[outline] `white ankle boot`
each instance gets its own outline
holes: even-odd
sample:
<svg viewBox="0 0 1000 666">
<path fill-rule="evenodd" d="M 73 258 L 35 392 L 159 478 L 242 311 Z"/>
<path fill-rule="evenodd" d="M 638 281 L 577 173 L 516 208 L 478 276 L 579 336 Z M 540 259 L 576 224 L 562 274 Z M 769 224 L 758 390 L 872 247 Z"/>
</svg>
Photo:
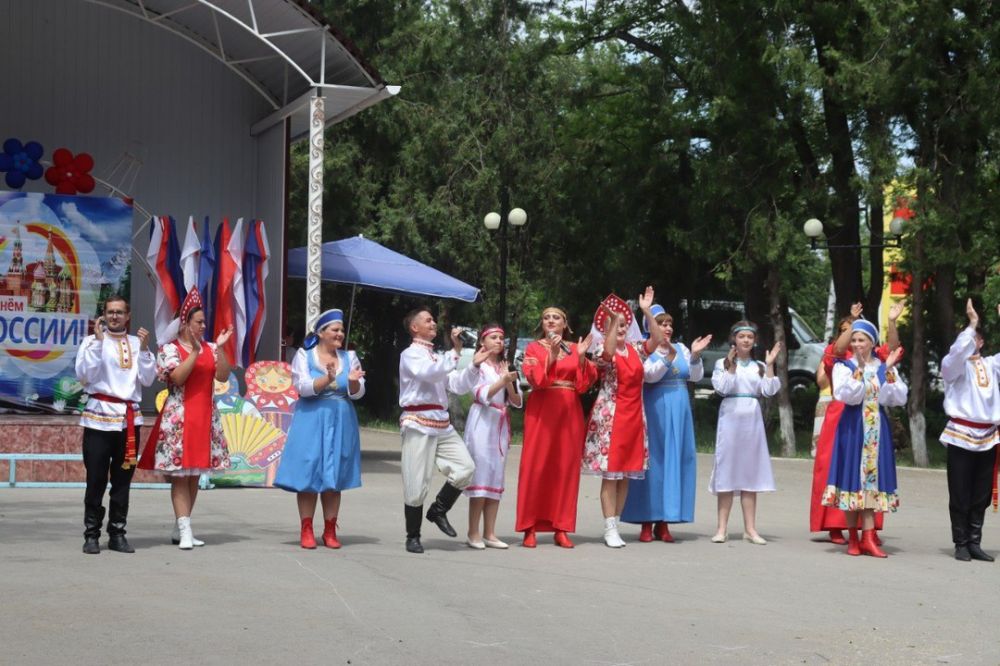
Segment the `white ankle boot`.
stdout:
<svg viewBox="0 0 1000 666">
<path fill-rule="evenodd" d="M 617 522 L 615 517 L 610 517 L 605 519 L 604 539 L 607 546 L 613 548 L 620 548 L 626 545 L 624 541 L 620 537 L 617 526 Z"/>
<path fill-rule="evenodd" d="M 190 525 L 190 517 L 185 516 L 177 519 L 177 525 L 179 536 L 179 549 L 189 550 L 193 548 L 193 537 Z"/>
<path fill-rule="evenodd" d="M 179 528 L 175 522 L 171 538 L 171 543 L 175 545 L 179 545 L 181 537 Z M 193 546 L 198 547 L 204 546 L 205 542 L 193 536 L 193 528 L 192 533 L 191 539 Z"/>
</svg>

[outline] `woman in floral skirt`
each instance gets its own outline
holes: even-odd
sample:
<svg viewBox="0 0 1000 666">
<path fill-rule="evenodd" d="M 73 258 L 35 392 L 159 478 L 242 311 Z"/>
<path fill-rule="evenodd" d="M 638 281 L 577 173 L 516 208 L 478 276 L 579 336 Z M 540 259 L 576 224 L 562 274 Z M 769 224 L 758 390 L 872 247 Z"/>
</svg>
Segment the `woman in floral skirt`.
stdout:
<svg viewBox="0 0 1000 666">
<path fill-rule="evenodd" d="M 179 312 L 179 326 L 177 338 L 161 346 L 157 355 L 157 377 L 168 385 L 168 396 L 150 435 L 138 467 L 164 474 L 171 482 L 171 499 L 176 519 L 176 528 L 173 540 L 184 551 L 205 543 L 193 537 L 190 519 L 197 495 L 199 475 L 230 467 L 230 460 L 219 414 L 214 402 L 214 380 L 225 381 L 230 373 L 230 364 L 222 348 L 232 335 L 231 326 L 222 332 L 213 344 L 203 340 L 206 322 L 199 293 L 196 288 L 189 292 Z"/>
</svg>

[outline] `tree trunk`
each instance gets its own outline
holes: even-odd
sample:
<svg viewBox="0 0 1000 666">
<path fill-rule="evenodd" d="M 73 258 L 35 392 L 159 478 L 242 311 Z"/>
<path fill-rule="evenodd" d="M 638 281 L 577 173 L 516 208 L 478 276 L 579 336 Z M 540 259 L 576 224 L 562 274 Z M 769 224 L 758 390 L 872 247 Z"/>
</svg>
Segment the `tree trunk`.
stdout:
<svg viewBox="0 0 1000 666">
<path fill-rule="evenodd" d="M 911 370 L 909 398 L 907 409 L 914 462 L 918 467 L 926 467 L 929 463 L 926 441 L 926 424 L 924 415 L 926 392 L 926 335 L 925 298 L 923 289 L 924 275 L 924 264 L 923 233 L 918 230 L 915 236 L 913 251 L 913 266 L 911 288 L 912 338 L 911 359 Z"/>
<path fill-rule="evenodd" d="M 781 283 L 777 268 L 772 265 L 768 270 L 767 283 L 768 290 L 770 323 L 773 330 L 774 342 L 781 344 L 782 349 L 776 361 L 775 371 L 781 382 L 781 386 L 777 396 L 779 417 L 779 432 L 782 445 L 782 455 L 786 457 L 794 457 L 796 452 L 796 446 L 793 414 L 790 395 L 790 389 L 788 375 L 788 355 L 785 332 L 785 326 L 786 314 L 781 301 Z"/>
</svg>

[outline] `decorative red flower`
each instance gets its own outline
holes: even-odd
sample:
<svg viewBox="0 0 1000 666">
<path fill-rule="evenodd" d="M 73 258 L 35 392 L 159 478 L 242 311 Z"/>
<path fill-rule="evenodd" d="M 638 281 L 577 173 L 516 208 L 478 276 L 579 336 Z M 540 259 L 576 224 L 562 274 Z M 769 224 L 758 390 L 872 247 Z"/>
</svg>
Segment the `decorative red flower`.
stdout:
<svg viewBox="0 0 1000 666">
<path fill-rule="evenodd" d="M 45 178 L 48 183 L 56 187 L 56 194 L 72 195 L 91 192 L 95 186 L 95 181 L 89 173 L 94 165 L 93 158 L 87 153 L 80 153 L 75 156 L 65 148 L 60 148 L 53 152 L 53 165 L 46 170 Z"/>
</svg>

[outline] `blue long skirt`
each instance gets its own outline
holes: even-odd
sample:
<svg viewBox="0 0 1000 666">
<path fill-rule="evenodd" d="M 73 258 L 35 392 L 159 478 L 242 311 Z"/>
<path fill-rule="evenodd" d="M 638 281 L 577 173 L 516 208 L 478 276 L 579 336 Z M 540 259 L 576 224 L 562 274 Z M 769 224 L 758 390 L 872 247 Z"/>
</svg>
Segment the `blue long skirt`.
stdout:
<svg viewBox="0 0 1000 666">
<path fill-rule="evenodd" d="M 896 468 L 890 418 L 883 406 L 879 408 L 879 432 L 876 457 L 877 463 L 877 477 L 875 485 L 862 478 L 861 465 L 864 443 L 864 430 L 862 420 L 862 405 L 846 405 L 837 426 L 827 485 L 823 498 L 823 504 L 845 510 L 873 509 L 877 511 L 895 511 L 898 505 Z"/>
<path fill-rule="evenodd" d="M 662 521 L 673 523 L 693 522 L 695 502 L 697 463 L 693 422 L 689 397 L 685 380 L 669 380 L 656 384 L 646 384 L 643 395 L 649 441 L 649 466 L 644 479 L 631 481 L 621 518 L 622 522 L 635 523 Z"/>
<path fill-rule="evenodd" d="M 295 411 L 274 483 L 278 487 L 288 491 L 317 493 L 327 491 L 343 491 L 361 486 L 360 438 L 356 413 L 352 404 L 343 396 L 326 394 L 312 398 L 301 398 L 296 402 Z"/>
</svg>

